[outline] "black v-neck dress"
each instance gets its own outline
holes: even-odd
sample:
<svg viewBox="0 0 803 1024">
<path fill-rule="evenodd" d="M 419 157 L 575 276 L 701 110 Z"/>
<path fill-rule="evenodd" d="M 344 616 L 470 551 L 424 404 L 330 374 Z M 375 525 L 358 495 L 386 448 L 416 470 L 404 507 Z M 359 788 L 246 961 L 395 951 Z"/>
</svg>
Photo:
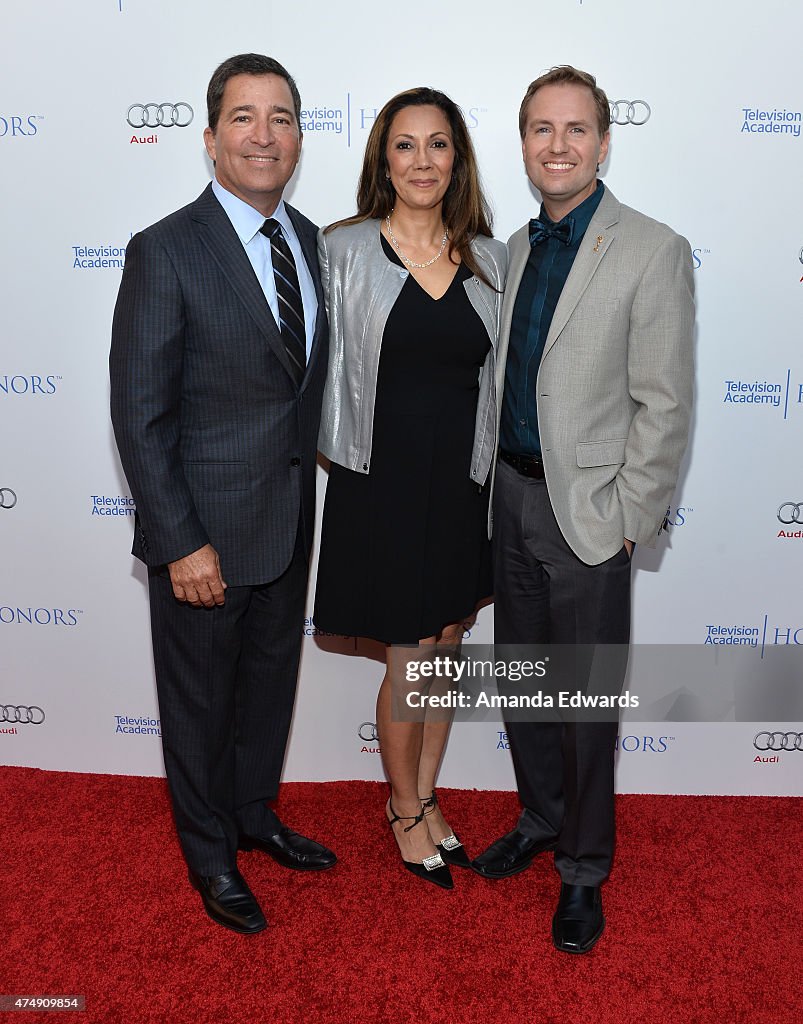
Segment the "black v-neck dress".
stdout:
<svg viewBox="0 0 803 1024">
<path fill-rule="evenodd" d="M 375 406 L 370 474 L 361 474 L 332 463 L 328 481 L 321 538 L 314 617 L 315 626 L 327 632 L 371 638 L 388 643 L 412 643 L 438 633 L 445 625 L 465 619 L 492 590 L 489 542 L 487 538 L 488 484 L 481 489 L 469 478 L 479 389 L 478 376 L 491 344 L 484 326 L 469 300 L 463 283 L 473 275 L 461 263 L 445 295 L 436 301 L 409 275 L 388 318 L 382 341 Z M 401 264 L 388 243 L 382 238 L 386 258 Z"/>
</svg>

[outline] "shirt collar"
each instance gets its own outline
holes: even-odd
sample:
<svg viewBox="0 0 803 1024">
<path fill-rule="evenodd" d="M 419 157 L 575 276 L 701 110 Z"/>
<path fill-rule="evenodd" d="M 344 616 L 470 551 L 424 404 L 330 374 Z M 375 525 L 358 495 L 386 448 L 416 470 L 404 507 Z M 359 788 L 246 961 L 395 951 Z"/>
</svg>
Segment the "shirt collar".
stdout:
<svg viewBox="0 0 803 1024">
<path fill-rule="evenodd" d="M 214 194 L 223 207 L 243 245 L 247 246 L 260 230 L 266 219 L 259 211 L 229 191 L 215 178 L 212 182 L 212 189 Z M 293 230 L 283 199 L 281 199 L 272 217 L 279 222 L 285 232 Z"/>
<path fill-rule="evenodd" d="M 585 233 L 591 220 L 601 201 L 605 188 L 604 184 L 598 178 L 596 190 L 559 222 L 550 221 L 542 202 L 539 218 L 546 224 L 563 223 L 570 219 L 574 221 L 573 245 L 577 246 Z"/>
</svg>

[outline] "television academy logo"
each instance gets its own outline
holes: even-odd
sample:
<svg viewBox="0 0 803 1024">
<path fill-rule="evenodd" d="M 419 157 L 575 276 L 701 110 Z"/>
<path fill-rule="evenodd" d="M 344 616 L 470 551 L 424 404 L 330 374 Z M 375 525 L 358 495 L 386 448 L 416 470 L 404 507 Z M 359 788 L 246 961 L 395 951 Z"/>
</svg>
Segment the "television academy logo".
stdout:
<svg viewBox="0 0 803 1024">
<path fill-rule="evenodd" d="M 777 518 L 783 527 L 792 527 L 792 529 L 780 529 L 777 534 L 777 538 L 792 539 L 803 539 L 803 502 L 785 502 L 779 506 L 777 513 Z"/>
<path fill-rule="evenodd" d="M 0 509 L 10 510 L 16 506 L 18 500 L 17 495 L 11 488 L 5 487 L 0 487 Z"/>
<path fill-rule="evenodd" d="M 113 245 L 105 246 L 91 246 L 78 245 L 70 247 L 73 251 L 72 264 L 73 269 L 123 269 L 125 260 L 126 247 Z"/>
<path fill-rule="evenodd" d="M 625 125 L 641 126 L 647 123 L 651 115 L 651 108 L 646 101 L 639 99 L 635 100 L 615 100 L 610 102 L 611 123 L 620 126 Z"/>
<path fill-rule="evenodd" d="M 126 495 L 108 495 L 92 494 L 91 499 L 91 515 L 102 517 L 130 517 L 135 515 L 136 507 L 133 497 Z"/>
<path fill-rule="evenodd" d="M 149 735 L 161 737 L 161 723 L 160 719 L 144 716 L 135 717 L 124 715 L 114 715 L 115 723 L 115 732 L 120 734 L 135 735 Z"/>
<path fill-rule="evenodd" d="M 380 753 L 380 747 L 377 745 L 371 747 L 366 744 L 376 744 L 378 740 L 378 733 L 376 723 L 372 722 L 364 722 L 359 727 L 356 734 L 363 743 L 360 752 L 365 753 L 376 754 Z"/>
<path fill-rule="evenodd" d="M 741 133 L 758 134 L 785 134 L 799 138 L 801 133 L 801 122 L 803 122 L 803 112 L 790 110 L 783 108 L 768 109 L 741 107 L 743 117 Z"/>
<path fill-rule="evenodd" d="M 755 648 L 763 660 L 767 647 L 792 647 L 803 646 L 803 626 L 786 623 L 781 625 L 769 623 L 769 614 L 764 614 L 758 624 L 734 623 L 709 623 L 704 626 L 707 634 L 703 642 L 704 645 L 731 646 L 747 646 Z"/>
<path fill-rule="evenodd" d="M 375 105 L 361 106 L 353 94 L 347 92 L 342 100 L 333 100 L 301 109 L 300 114 L 300 129 L 305 134 L 340 135 L 345 141 L 347 147 L 351 147 L 358 133 L 366 133 L 370 130 L 378 115 L 380 107 Z M 480 124 L 481 116 L 488 113 L 488 107 L 476 105 L 464 108 L 466 124 L 470 130 Z"/>
<path fill-rule="evenodd" d="M 304 620 L 302 632 L 303 636 L 322 637 L 335 638 L 350 641 L 350 644 L 356 651 L 357 647 L 358 638 L 350 635 L 340 634 L 329 632 L 316 627 L 312 617 L 308 616 Z"/>
<path fill-rule="evenodd" d="M 763 379 L 741 379 L 735 376 L 724 379 L 724 393 L 721 401 L 735 412 L 745 413 L 762 408 L 778 410 L 785 421 L 790 419 L 795 410 L 803 408 L 803 382 L 793 378 L 791 367 L 773 380 Z"/>
</svg>

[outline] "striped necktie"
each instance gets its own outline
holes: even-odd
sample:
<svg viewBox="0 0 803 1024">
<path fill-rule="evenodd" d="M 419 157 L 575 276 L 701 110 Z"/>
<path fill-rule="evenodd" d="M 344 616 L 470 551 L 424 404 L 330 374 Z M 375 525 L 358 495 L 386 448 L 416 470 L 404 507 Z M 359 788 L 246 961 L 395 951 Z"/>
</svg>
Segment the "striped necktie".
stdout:
<svg viewBox="0 0 803 1024">
<path fill-rule="evenodd" d="M 301 384 L 306 368 L 306 336 L 303 306 L 295 261 L 278 221 L 269 217 L 259 230 L 270 239 L 273 269 L 279 309 L 280 331 L 290 362 L 296 383 Z"/>
</svg>

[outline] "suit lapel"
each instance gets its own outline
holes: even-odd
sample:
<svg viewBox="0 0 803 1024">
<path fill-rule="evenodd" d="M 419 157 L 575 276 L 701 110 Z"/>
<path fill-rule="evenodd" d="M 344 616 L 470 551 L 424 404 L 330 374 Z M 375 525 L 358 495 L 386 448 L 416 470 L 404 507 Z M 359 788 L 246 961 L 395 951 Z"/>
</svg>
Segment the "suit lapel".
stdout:
<svg viewBox="0 0 803 1024">
<path fill-rule="evenodd" d="M 616 234 L 615 226 L 619 219 L 620 204 L 607 188 L 604 195 L 590 222 L 560 296 L 551 323 L 544 349 L 543 357 L 556 342 L 601 263 Z"/>
<path fill-rule="evenodd" d="M 192 216 L 199 226 L 199 236 L 229 282 L 233 291 L 245 307 L 272 350 L 292 378 L 292 373 L 287 353 L 269 306 L 243 246 L 227 215 L 215 197 L 210 184 L 192 207 Z"/>
<path fill-rule="evenodd" d="M 508 347 L 514 307 L 520 283 L 530 255 L 529 232 L 529 226 L 525 225 L 511 236 L 508 245 L 509 263 L 502 308 L 499 347 L 497 357 L 497 364 L 503 371 Z"/>
</svg>

